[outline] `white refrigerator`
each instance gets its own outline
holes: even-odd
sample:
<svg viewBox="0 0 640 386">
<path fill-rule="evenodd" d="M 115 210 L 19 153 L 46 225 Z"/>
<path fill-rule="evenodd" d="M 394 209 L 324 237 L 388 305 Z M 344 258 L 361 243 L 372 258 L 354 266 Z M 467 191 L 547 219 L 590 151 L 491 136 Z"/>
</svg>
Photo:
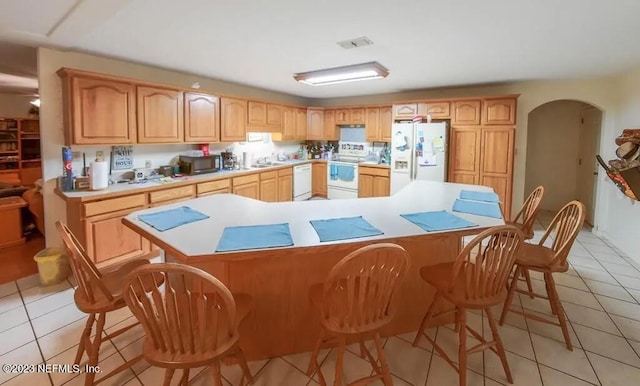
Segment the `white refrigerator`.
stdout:
<svg viewBox="0 0 640 386">
<path fill-rule="evenodd" d="M 446 181 L 447 164 L 448 128 L 446 122 L 430 123 L 422 123 L 403 122 L 393 124 L 392 129 L 391 156 L 391 194 L 393 195 L 413 180 Z"/>
</svg>

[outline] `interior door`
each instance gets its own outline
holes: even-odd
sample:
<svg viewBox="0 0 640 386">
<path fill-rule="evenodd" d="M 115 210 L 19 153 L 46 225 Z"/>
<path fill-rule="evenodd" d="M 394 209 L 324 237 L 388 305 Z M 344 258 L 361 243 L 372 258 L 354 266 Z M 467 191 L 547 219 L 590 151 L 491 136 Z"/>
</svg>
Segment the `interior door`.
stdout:
<svg viewBox="0 0 640 386">
<path fill-rule="evenodd" d="M 586 216 L 585 221 L 591 225 L 594 223 L 595 201 L 595 191 L 598 173 L 598 165 L 595 157 L 597 153 L 600 140 L 601 122 L 602 115 L 600 110 L 592 106 L 582 111 L 581 118 L 581 130 L 580 134 L 577 173 L 577 182 L 576 191 L 577 199 L 585 205 L 586 211 Z"/>
</svg>

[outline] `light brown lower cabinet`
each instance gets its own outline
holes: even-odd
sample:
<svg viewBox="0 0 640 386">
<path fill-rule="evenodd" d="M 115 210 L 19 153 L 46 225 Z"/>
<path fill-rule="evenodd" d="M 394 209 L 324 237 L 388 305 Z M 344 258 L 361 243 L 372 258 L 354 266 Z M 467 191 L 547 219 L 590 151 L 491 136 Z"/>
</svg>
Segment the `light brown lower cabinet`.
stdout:
<svg viewBox="0 0 640 386">
<path fill-rule="evenodd" d="M 260 199 L 260 183 L 258 174 L 253 174 L 249 175 L 243 176 L 233 178 L 232 183 L 233 188 L 232 190 L 233 194 L 255 199 L 257 200 Z"/>
<path fill-rule="evenodd" d="M 231 193 L 231 179 L 222 179 L 224 180 L 219 180 L 196 184 L 196 191 L 197 197 L 208 196 L 208 195 L 226 193 Z"/>
<path fill-rule="evenodd" d="M 84 218 L 86 243 L 85 247 L 87 253 L 94 263 L 100 266 L 103 263 L 109 261 L 109 263 L 127 259 L 150 252 L 150 243 L 132 230 L 122 224 L 122 218 L 134 211 L 142 209 L 144 207 L 139 207 L 121 211 L 95 216 Z"/>
<path fill-rule="evenodd" d="M 278 202 L 287 202 L 293 200 L 293 170 L 292 167 L 278 170 Z"/>
<path fill-rule="evenodd" d="M 327 197 L 327 163 L 314 163 L 312 166 L 312 196 L 318 196 Z"/>
<path fill-rule="evenodd" d="M 260 200 L 267 202 L 278 202 L 278 172 L 274 170 L 260 173 Z"/>
<path fill-rule="evenodd" d="M 359 166 L 358 189 L 358 197 L 362 198 L 371 197 L 384 197 L 390 195 L 390 184 L 389 169 L 381 168 L 367 167 Z"/>
</svg>

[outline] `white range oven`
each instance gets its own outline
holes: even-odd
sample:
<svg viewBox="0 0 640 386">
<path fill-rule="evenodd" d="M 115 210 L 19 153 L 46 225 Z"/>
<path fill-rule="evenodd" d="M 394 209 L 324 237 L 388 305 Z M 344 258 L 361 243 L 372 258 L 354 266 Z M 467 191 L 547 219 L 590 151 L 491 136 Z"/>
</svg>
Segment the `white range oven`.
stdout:
<svg viewBox="0 0 640 386">
<path fill-rule="evenodd" d="M 329 161 L 327 169 L 327 177 L 328 199 L 345 199 L 358 198 L 358 161 Z"/>
</svg>

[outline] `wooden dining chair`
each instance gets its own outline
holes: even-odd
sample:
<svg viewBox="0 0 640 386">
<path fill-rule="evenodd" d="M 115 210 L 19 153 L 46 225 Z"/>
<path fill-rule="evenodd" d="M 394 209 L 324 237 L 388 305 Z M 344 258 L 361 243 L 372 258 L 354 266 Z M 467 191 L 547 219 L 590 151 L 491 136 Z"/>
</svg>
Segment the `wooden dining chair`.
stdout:
<svg viewBox="0 0 640 386">
<path fill-rule="evenodd" d="M 243 373 L 240 384 L 244 385 L 245 379 L 250 383 L 254 383 L 244 355 L 239 345 L 238 325 L 249 313 L 252 301 L 248 295 L 232 295 L 222 282 L 211 275 L 197 268 L 179 264 L 165 263 L 139 267 L 129 274 L 123 285 L 123 295 L 126 303 L 144 328 L 143 353 L 145 360 L 154 366 L 165 368 L 164 385 L 169 386 L 175 370 L 182 369 L 183 373 L 179 384 L 187 386 L 189 379 L 189 369 L 207 365 L 211 367 L 213 375 L 213 386 L 223 386 L 220 368 L 221 360 L 238 361 Z M 146 281 L 164 285 L 145 286 Z"/>
<path fill-rule="evenodd" d="M 508 225 L 513 225 L 522 231 L 525 240 L 531 240 L 534 235 L 533 226 L 536 219 L 545 190 L 543 186 L 539 186 L 532 191 L 525 201 L 517 215 L 511 221 L 504 221 Z M 524 276 L 524 280 L 525 280 L 529 291 L 533 293 L 533 289 L 529 272 L 527 271 Z"/>
<path fill-rule="evenodd" d="M 390 373 L 382 348 L 379 330 L 392 321 L 394 314 L 391 304 L 394 291 L 407 267 L 409 256 L 402 246 L 389 243 L 381 243 L 366 246 L 350 253 L 335 265 L 324 282 L 311 287 L 309 296 L 312 304 L 320 310 L 321 318 L 321 332 L 314 347 L 307 372 L 310 377 L 316 370 L 321 385 L 326 386 L 317 358 L 321 345 L 337 339 L 337 359 L 334 386 L 342 386 L 344 352 L 347 338 L 357 339 L 360 345 L 361 357 L 368 359 L 376 374 L 351 383 L 363 384 L 381 379 L 386 386 L 393 385 Z M 373 337 L 377 353 L 377 361 L 365 346 L 364 340 Z"/>
<path fill-rule="evenodd" d="M 459 373 L 459 385 L 466 386 L 467 364 L 467 355 L 489 349 L 496 353 L 500 359 L 508 381 L 513 382 L 502 342 L 490 307 L 502 303 L 507 294 L 506 283 L 523 240 L 522 232 L 511 224 L 487 229 L 475 237 L 459 254 L 453 262 L 422 267 L 420 271 L 421 277 L 436 289 L 436 294 L 421 323 L 413 343 L 414 348 L 418 345 L 422 337 L 426 338 L 440 355 Z M 425 333 L 425 328 L 432 319 L 452 312 L 455 313 L 456 330 L 459 336 L 458 364 L 456 364 L 434 340 Z M 488 341 L 479 333 L 466 324 L 466 309 L 482 309 L 486 314 L 492 334 L 493 340 Z M 467 350 L 467 332 L 477 339 L 481 343 Z M 454 308 L 437 313 L 438 305 L 444 300 L 453 304 Z"/>
<path fill-rule="evenodd" d="M 103 333 L 107 314 L 112 311 L 126 307 L 121 291 L 124 279 L 130 271 L 142 265 L 150 265 L 149 260 L 143 258 L 115 267 L 110 270 L 100 271 L 93 263 L 78 240 L 64 223 L 57 221 L 56 227 L 64 243 L 71 269 L 77 285 L 74 294 L 74 301 L 79 310 L 89 315 L 80 339 L 74 362 L 77 366 L 80 362 L 85 351 L 89 360 L 87 365 L 96 366 L 99 361 L 98 355 L 101 343 L 106 340 L 114 338 L 137 325 L 137 321 L 108 335 Z M 95 372 L 86 372 L 85 385 L 88 386 L 100 382 L 131 366 L 143 357 L 139 355 L 123 364 L 113 371 L 95 381 Z M 95 326 L 95 337 L 91 339 L 91 333 Z"/>
<path fill-rule="evenodd" d="M 568 255 L 574 241 L 583 225 L 585 217 L 585 206 L 578 201 L 572 201 L 564 206 L 555 216 L 538 244 L 525 243 L 516 259 L 516 268 L 502 312 L 499 325 L 503 324 L 509 311 L 517 313 L 534 320 L 558 326 L 562 329 L 563 336 L 568 350 L 573 351 L 563 307 L 558 295 L 552 273 L 557 272 L 566 272 L 568 268 Z M 540 316 L 511 308 L 510 307 L 515 291 L 534 297 L 539 297 L 549 300 L 552 312 L 559 321 L 556 322 Z M 531 270 L 543 273 L 547 295 L 538 294 L 531 290 L 525 291 L 517 288 L 518 277 Z M 553 239 L 550 246 L 544 245 L 549 238 Z"/>
</svg>

